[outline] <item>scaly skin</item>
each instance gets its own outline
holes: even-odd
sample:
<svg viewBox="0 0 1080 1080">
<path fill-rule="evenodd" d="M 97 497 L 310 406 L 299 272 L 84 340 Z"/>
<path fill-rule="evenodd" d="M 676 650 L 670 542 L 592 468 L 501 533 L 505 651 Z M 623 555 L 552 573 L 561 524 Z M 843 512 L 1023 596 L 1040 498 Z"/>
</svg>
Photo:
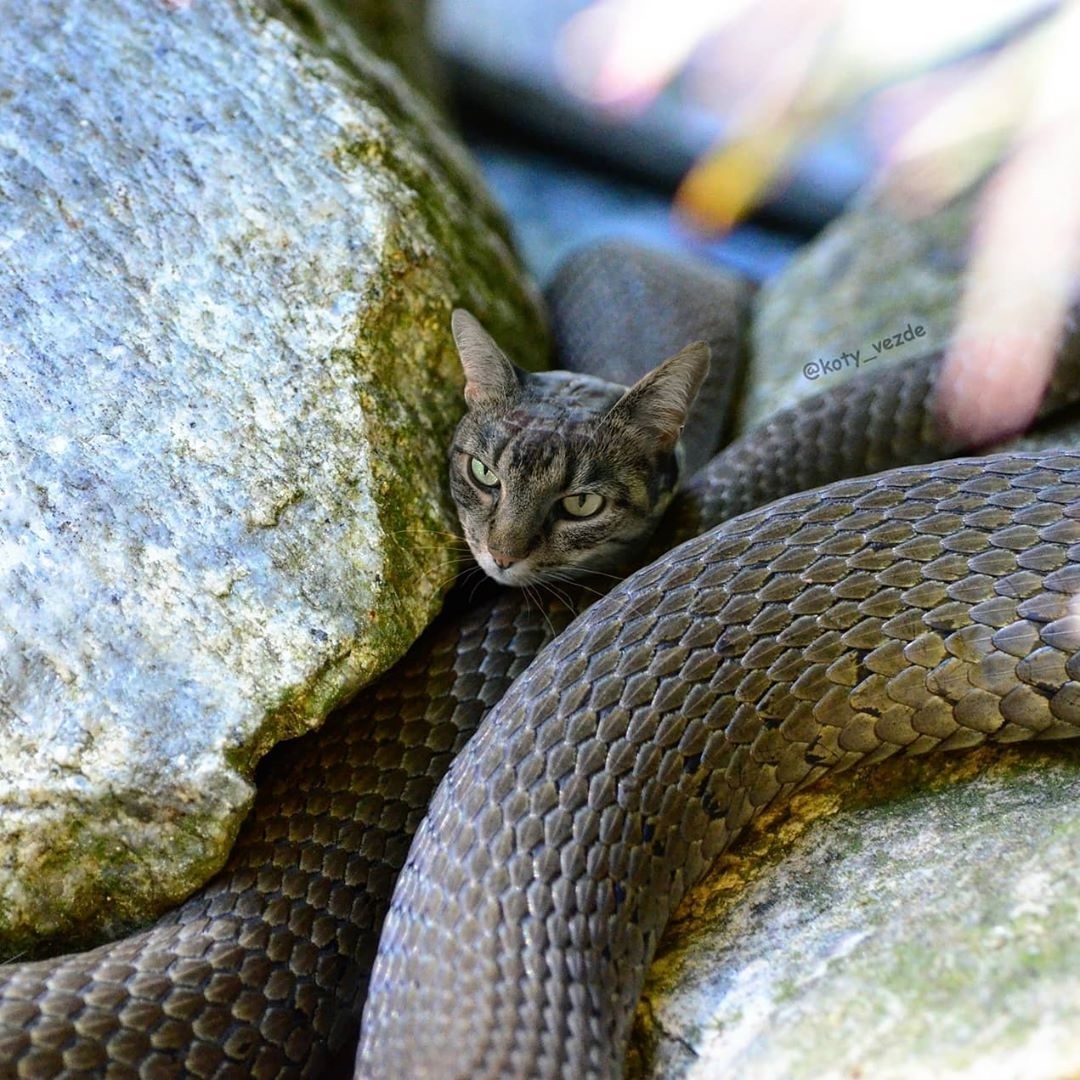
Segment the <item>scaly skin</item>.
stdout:
<svg viewBox="0 0 1080 1080">
<path fill-rule="evenodd" d="M 437 793 L 397 885 L 373 974 L 357 1066 L 363 1078 L 620 1077 L 633 1010 L 660 934 L 678 900 L 759 811 L 828 773 L 904 753 L 1080 735 L 1080 461 L 1080 454 L 999 455 L 905 468 L 788 497 L 692 540 L 629 579 L 588 610 L 533 662 L 458 757 Z"/>
<path fill-rule="evenodd" d="M 315 734 L 278 747 L 262 765 L 256 804 L 221 875 L 182 907 L 144 932 L 83 954 L 0 967 L 0 1076 L 45 1077 L 322 1077 L 343 1050 L 350 1060 L 379 931 L 394 880 L 435 786 L 490 704 L 497 700 L 550 634 L 548 618 L 514 591 L 504 590 L 472 602 L 460 618 L 449 610 L 392 671 Z"/>
</svg>

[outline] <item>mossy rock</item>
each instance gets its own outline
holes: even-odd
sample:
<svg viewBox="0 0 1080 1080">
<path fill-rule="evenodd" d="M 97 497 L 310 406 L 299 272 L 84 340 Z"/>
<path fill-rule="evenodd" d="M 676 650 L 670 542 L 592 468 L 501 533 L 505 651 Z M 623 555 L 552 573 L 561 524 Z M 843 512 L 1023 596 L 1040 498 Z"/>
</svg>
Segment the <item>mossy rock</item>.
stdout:
<svg viewBox="0 0 1080 1080">
<path fill-rule="evenodd" d="M 287 27 L 242 0 L 149 5 L 129 0 L 41 0 L 8 22 L 0 58 L 0 448 L 4 479 L 0 536 L 0 957 L 114 933 L 175 903 L 219 867 L 251 802 L 253 766 L 272 744 L 316 727 L 329 710 L 394 662 L 430 619 L 454 570 L 445 479 L 446 446 L 462 406 L 460 370 L 449 333 L 450 309 L 467 305 L 525 365 L 543 363 L 547 351 L 537 296 L 519 269 L 501 220 L 465 154 L 426 103 L 382 60 L 348 74 Z"/>
<path fill-rule="evenodd" d="M 933 755 L 836 778 L 767 813 L 680 907 L 664 938 L 639 1008 L 632 1076 L 687 1080 L 718 1076 L 807 1078 L 1021 1076 L 1035 1080 L 1075 1075 L 1080 1067 L 1080 796 L 1080 749 L 1042 747 Z"/>
</svg>

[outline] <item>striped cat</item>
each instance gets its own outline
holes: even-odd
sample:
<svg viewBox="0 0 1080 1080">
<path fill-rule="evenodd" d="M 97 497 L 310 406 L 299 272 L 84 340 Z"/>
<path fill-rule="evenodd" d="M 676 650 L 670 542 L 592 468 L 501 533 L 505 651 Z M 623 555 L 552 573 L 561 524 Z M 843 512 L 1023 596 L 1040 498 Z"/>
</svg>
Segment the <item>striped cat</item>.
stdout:
<svg viewBox="0 0 1080 1080">
<path fill-rule="evenodd" d="M 681 462 L 680 436 L 686 415 L 709 368 L 709 347 L 703 342 L 692 343 L 628 388 L 587 375 L 564 372 L 528 373 L 514 366 L 474 317 L 460 308 L 453 313 L 452 328 L 465 375 L 467 411 L 455 432 L 450 455 L 451 489 L 467 542 L 479 566 L 494 580 L 515 587 L 562 580 L 589 572 L 618 570 L 653 532 L 677 488 Z"/>
</svg>

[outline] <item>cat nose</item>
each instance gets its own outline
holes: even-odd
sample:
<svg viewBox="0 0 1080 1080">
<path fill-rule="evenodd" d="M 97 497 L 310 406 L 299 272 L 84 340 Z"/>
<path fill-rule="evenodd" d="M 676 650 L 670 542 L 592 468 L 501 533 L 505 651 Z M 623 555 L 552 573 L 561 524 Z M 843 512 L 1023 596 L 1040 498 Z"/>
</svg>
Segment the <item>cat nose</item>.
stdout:
<svg viewBox="0 0 1080 1080">
<path fill-rule="evenodd" d="M 504 570 L 508 569 L 520 560 L 520 557 L 494 551 L 489 549 L 489 554 L 496 566 Z"/>
</svg>

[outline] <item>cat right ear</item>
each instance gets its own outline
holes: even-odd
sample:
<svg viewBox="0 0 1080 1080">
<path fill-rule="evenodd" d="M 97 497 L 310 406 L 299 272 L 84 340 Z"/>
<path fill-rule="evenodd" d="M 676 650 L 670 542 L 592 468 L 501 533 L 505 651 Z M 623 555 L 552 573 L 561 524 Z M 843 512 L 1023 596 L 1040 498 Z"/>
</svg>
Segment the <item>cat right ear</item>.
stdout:
<svg viewBox="0 0 1080 1080">
<path fill-rule="evenodd" d="M 607 414 L 606 420 L 632 425 L 645 432 L 664 450 L 671 450 L 677 444 L 690 409 L 710 367 L 710 346 L 702 340 L 689 345 L 643 377 L 629 389 Z"/>
<path fill-rule="evenodd" d="M 469 407 L 505 405 L 517 398 L 521 389 L 518 371 L 475 317 L 461 308 L 453 310 L 451 321 L 453 334 L 466 379 L 465 400 Z"/>
</svg>

